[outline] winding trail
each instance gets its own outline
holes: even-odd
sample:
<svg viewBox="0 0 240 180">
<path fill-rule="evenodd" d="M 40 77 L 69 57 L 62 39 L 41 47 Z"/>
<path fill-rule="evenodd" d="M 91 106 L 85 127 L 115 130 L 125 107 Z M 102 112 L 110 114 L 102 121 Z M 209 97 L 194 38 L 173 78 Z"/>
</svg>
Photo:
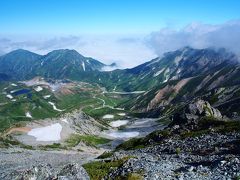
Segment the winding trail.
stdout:
<svg viewBox="0 0 240 180">
<path fill-rule="evenodd" d="M 102 106 L 94 108 L 95 110 L 105 108 L 109 108 L 115 110 L 124 110 L 124 108 L 116 108 L 112 106 L 108 105 L 107 106 L 105 100 L 98 97 L 93 97 L 100 100 L 100 102 L 101 100 L 103 104 L 102 105 Z"/>
</svg>

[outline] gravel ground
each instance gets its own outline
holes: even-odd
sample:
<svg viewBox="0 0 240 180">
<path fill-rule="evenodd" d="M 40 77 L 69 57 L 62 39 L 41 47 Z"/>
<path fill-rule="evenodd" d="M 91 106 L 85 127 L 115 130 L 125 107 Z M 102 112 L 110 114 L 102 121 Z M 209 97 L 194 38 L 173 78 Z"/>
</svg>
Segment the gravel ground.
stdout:
<svg viewBox="0 0 240 180">
<path fill-rule="evenodd" d="M 13 149 L 0 149 L 0 179 L 6 179 L 9 174 L 14 172 L 16 171 L 20 171 L 28 169 L 33 167 L 34 166 L 38 166 L 41 164 L 46 164 L 44 165 L 50 164 L 52 168 L 59 169 L 63 167 L 64 165 L 76 163 L 80 165 L 81 165 L 97 157 L 100 154 L 93 154 L 81 153 L 70 151 L 47 151 L 31 150 L 27 150 L 15 148 L 11 148 Z"/>
</svg>

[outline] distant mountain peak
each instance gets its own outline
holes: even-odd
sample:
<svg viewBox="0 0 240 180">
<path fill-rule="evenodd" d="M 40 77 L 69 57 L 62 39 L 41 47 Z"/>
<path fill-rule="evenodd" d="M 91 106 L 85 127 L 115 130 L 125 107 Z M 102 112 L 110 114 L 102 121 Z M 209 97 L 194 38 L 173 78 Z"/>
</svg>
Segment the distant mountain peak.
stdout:
<svg viewBox="0 0 240 180">
<path fill-rule="evenodd" d="M 14 50 L 4 55 L 13 54 L 32 54 L 39 55 L 28 50 L 22 49 L 17 49 L 15 50 Z"/>
<path fill-rule="evenodd" d="M 59 50 L 54 50 L 48 53 L 47 55 L 54 54 L 58 54 L 71 55 L 84 57 L 84 56 L 80 54 L 80 53 L 75 50 L 71 49 L 57 49 Z"/>
</svg>

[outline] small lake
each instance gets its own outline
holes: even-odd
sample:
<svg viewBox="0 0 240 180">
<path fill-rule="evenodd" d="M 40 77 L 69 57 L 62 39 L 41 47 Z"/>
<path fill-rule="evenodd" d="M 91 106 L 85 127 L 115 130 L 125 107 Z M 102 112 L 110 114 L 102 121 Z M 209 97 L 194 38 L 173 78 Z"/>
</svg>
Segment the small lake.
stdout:
<svg viewBox="0 0 240 180">
<path fill-rule="evenodd" d="M 126 125 L 120 130 L 115 130 L 117 129 L 112 130 L 108 130 L 104 132 L 105 137 L 107 137 L 113 140 L 111 143 L 111 148 L 115 148 L 115 147 L 128 139 L 135 137 L 143 137 L 156 130 L 162 129 L 167 126 L 166 125 L 158 122 L 159 119 L 149 118 L 144 118 L 140 119 L 124 120 L 119 120 L 113 121 L 109 124 L 113 127 L 119 127 L 119 125 Z"/>
<path fill-rule="evenodd" d="M 18 90 L 12 93 L 15 97 L 16 96 L 24 94 L 30 94 L 31 90 L 29 89 L 20 89 L 22 90 Z"/>
</svg>

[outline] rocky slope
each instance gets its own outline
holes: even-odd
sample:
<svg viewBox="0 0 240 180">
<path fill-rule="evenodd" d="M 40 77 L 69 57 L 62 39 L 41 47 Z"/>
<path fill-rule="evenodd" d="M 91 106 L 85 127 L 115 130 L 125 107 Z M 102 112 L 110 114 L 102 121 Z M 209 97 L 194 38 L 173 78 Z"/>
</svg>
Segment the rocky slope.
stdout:
<svg viewBox="0 0 240 180">
<path fill-rule="evenodd" d="M 239 150 L 240 130 L 239 121 L 223 120 L 221 113 L 207 102 L 202 100 L 197 100 L 187 105 L 180 110 L 178 114 L 174 114 L 172 123 L 164 130 L 160 131 L 156 131 L 141 139 L 133 139 L 126 142 L 117 147 L 116 151 L 104 161 L 115 161 L 126 157 L 130 157 L 124 163 L 115 169 L 112 169 L 108 174 L 104 176 L 104 179 L 122 179 L 134 176 L 140 179 L 205 179 L 230 179 L 239 178 L 240 174 L 240 154 Z M 90 177 L 95 177 L 92 173 Z"/>
<path fill-rule="evenodd" d="M 170 74 L 168 80 L 164 82 L 158 82 L 158 84 L 148 89 L 144 94 L 133 100 L 126 103 L 125 105 L 133 111 L 142 112 L 147 112 L 156 111 L 152 114 L 162 115 L 169 111 L 171 111 L 181 104 L 188 102 L 198 97 L 208 101 L 215 107 L 217 107 L 221 110 L 223 114 L 231 118 L 239 116 L 238 115 L 239 110 L 236 104 L 239 97 L 240 83 L 239 79 L 240 69 L 239 63 L 237 61 L 237 57 L 231 54 L 225 52 L 215 51 L 209 49 L 205 50 L 195 50 L 187 48 L 181 51 L 172 52 L 167 54 L 163 59 L 170 56 L 181 59 L 177 65 L 172 66 L 177 72 L 177 68 L 182 70 L 177 77 L 174 71 L 169 70 Z M 173 55 L 178 52 L 183 54 L 180 56 Z M 168 57 L 169 63 L 173 61 Z M 171 66 L 166 66 L 170 69 Z"/>
<path fill-rule="evenodd" d="M 65 152 L 57 151 L 49 151 L 29 150 L 13 148 L 8 149 L 0 149 L 0 160 L 1 164 L 0 171 L 0 179 L 9 180 L 15 179 L 18 180 L 23 180 L 35 179 L 39 180 L 46 179 L 84 179 L 88 180 L 89 178 L 86 172 L 81 166 L 82 164 L 87 162 L 87 161 L 91 160 L 97 156 L 90 153 Z"/>
</svg>

